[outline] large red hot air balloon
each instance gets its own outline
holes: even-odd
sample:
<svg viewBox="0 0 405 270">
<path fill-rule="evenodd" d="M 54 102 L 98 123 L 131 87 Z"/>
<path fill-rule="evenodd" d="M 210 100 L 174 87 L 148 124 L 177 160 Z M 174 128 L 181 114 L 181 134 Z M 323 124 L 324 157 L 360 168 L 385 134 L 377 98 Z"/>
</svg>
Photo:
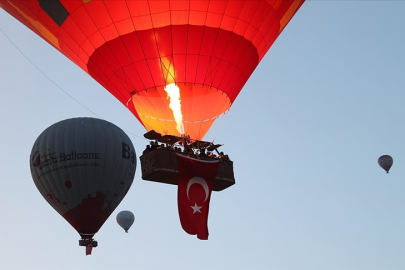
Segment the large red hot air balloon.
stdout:
<svg viewBox="0 0 405 270">
<path fill-rule="evenodd" d="M 284 28 L 305 0 L 237 0 L 229 1 L 189 0 L 181 1 L 89 0 L 0 0 L 0 7 L 24 24 L 84 70 L 118 99 L 132 112 L 148 131 L 154 130 L 162 134 L 187 135 L 194 139 L 202 139 L 216 118 L 229 109 L 253 71 Z"/>
<path fill-rule="evenodd" d="M 136 158 L 133 146 L 128 136 L 118 127 L 106 121 L 92 118 L 74 118 L 58 122 L 44 130 L 35 141 L 30 158 L 30 168 L 34 182 L 40 192 L 45 199 L 81 236 L 80 245 L 87 247 L 87 254 L 91 251 L 91 246 L 97 246 L 97 242 L 92 239 L 124 197 L 132 184 L 136 167 Z"/>
</svg>

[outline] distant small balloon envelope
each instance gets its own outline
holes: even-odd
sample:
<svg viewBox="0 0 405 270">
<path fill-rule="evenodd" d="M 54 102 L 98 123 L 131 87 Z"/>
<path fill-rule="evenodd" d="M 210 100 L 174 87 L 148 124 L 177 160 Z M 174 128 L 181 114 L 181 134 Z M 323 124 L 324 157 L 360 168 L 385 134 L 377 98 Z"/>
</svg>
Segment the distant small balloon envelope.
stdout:
<svg viewBox="0 0 405 270">
<path fill-rule="evenodd" d="M 130 227 L 131 227 L 134 222 L 135 218 L 133 213 L 129 211 L 120 211 L 122 212 L 118 213 L 116 219 L 118 224 L 124 229 L 127 234 Z"/>
<path fill-rule="evenodd" d="M 388 174 L 389 172 L 389 171 L 393 164 L 393 158 L 389 155 L 383 155 L 378 159 L 378 163 L 380 167 L 384 169 Z"/>
</svg>

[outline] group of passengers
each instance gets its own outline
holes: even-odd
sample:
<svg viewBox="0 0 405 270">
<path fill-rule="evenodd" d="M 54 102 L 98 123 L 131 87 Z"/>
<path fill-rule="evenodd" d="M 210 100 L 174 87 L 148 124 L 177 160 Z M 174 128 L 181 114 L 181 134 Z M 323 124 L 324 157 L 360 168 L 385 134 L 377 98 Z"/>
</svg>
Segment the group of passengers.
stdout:
<svg viewBox="0 0 405 270">
<path fill-rule="evenodd" d="M 161 143 L 160 145 L 156 139 L 155 141 L 151 141 L 149 145 L 147 145 L 145 151 L 144 149 L 143 154 L 145 154 L 153 150 L 164 150 L 173 151 L 193 156 L 200 158 L 221 159 L 222 160 L 230 160 L 228 156 L 221 152 L 217 155 L 212 152 L 213 151 L 207 151 L 207 153 L 205 148 L 199 149 L 194 149 L 187 145 L 183 146 L 182 148 L 178 146 L 172 145 L 168 143 L 167 144 Z"/>
</svg>

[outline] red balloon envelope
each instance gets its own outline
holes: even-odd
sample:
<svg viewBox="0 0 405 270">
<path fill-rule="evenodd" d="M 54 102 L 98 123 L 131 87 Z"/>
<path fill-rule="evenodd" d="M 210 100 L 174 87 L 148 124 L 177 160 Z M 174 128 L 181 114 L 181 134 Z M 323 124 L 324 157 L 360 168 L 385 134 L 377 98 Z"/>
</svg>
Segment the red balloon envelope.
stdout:
<svg viewBox="0 0 405 270">
<path fill-rule="evenodd" d="M 162 134 L 182 135 L 186 134 L 195 139 L 202 139 L 216 118 L 228 110 L 257 65 L 304 1 L 298 0 L 195 1 L 182 1 L 64 0 L 0 0 L 1 7 L 60 51 L 89 74 L 126 106 L 134 114 L 147 130 L 153 129 Z M 164 88 L 176 84 L 180 97 L 169 97 Z M 171 104 L 172 100 L 178 100 L 178 109 L 173 109 Z M 177 115 L 172 110 L 177 110 L 181 115 Z"/>
</svg>

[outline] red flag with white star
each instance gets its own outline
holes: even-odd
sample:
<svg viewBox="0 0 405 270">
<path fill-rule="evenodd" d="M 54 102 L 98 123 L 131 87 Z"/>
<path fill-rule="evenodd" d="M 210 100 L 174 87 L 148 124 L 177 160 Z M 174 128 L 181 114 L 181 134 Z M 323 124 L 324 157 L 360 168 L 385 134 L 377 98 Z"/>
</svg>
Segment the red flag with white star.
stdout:
<svg viewBox="0 0 405 270">
<path fill-rule="evenodd" d="M 208 240 L 208 224 L 207 226 L 210 198 L 212 189 L 218 168 L 219 160 L 201 160 L 177 154 L 178 172 L 178 206 L 180 221 L 183 228 L 186 232 L 192 235 L 196 235 L 200 240 Z"/>
</svg>

